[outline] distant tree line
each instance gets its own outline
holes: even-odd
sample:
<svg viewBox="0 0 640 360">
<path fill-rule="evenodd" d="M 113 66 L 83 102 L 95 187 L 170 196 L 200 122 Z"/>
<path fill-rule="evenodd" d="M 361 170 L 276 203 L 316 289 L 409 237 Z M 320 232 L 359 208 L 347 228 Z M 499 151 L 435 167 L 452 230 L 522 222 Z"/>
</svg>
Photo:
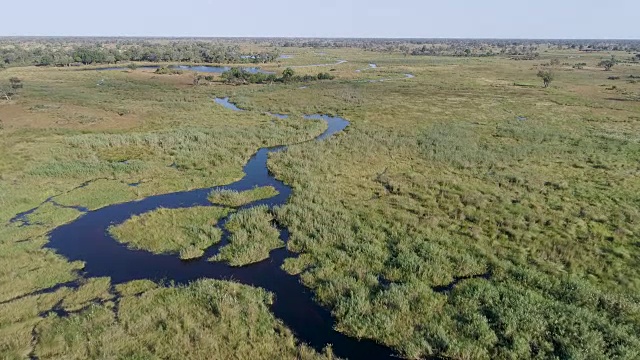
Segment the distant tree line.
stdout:
<svg viewBox="0 0 640 360">
<path fill-rule="evenodd" d="M 537 58 L 542 50 L 569 49 L 586 52 L 609 51 L 627 51 L 630 55 L 629 61 L 640 62 L 640 40 L 541 40 L 511 39 L 353 39 L 277 38 L 196 38 L 191 39 L 159 38 L 155 39 L 143 38 L 1 38 L 0 42 L 0 66 L 48 65 L 63 66 L 74 64 L 86 64 L 115 63 L 125 61 L 223 63 L 264 63 L 276 61 L 279 56 L 279 48 L 298 47 L 321 48 L 359 48 L 367 51 L 401 53 L 405 55 L 478 57 L 493 56 L 504 56 L 516 60 L 531 60 Z M 249 51 L 240 49 L 254 49 Z"/>
<path fill-rule="evenodd" d="M 532 53 L 542 46 L 551 49 L 573 49 L 585 51 L 619 51 L 636 52 L 640 51 L 640 40 L 555 40 L 515 39 L 350 39 L 346 38 L 336 39 L 301 39 L 260 39 L 273 46 L 282 47 L 340 48 L 345 47 L 355 47 L 373 51 L 394 52 L 400 52 L 410 55 L 444 55 L 467 56 L 487 56 L 487 54 L 524 55 Z"/>
<path fill-rule="evenodd" d="M 280 82 L 280 83 L 303 82 L 307 82 L 319 80 L 333 80 L 334 76 L 328 73 L 321 72 L 316 75 L 296 75 L 294 70 L 291 68 L 286 68 L 279 78 L 276 74 L 252 73 L 245 71 L 241 68 L 233 68 L 222 74 L 222 78 L 226 83 L 233 84 L 260 84 Z"/>
<path fill-rule="evenodd" d="M 238 45 L 211 43 L 213 42 L 187 41 L 177 41 L 155 43 L 151 42 L 104 42 L 71 44 L 62 42 L 56 43 L 45 42 L 41 43 L 13 42 L 0 42 L 0 63 L 6 66 L 59 66 L 99 64 L 113 64 L 121 62 L 139 61 L 148 62 L 186 62 L 209 63 L 264 63 L 271 62 L 278 58 L 279 52 L 275 50 L 261 52 L 243 53 Z"/>
</svg>

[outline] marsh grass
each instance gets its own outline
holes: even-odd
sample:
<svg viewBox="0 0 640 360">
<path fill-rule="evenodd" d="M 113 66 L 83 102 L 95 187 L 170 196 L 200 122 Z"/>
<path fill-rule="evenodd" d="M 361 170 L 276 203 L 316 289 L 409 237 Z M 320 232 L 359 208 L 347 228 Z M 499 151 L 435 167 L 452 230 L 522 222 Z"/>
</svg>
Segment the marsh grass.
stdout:
<svg viewBox="0 0 640 360">
<path fill-rule="evenodd" d="M 67 296 L 62 303 L 62 308 L 68 311 L 77 311 L 87 306 L 91 303 L 99 300 L 104 301 L 113 299 L 115 297 L 111 292 L 111 285 L 110 278 L 106 277 L 101 278 L 92 278 L 85 281 L 78 289 Z"/>
<path fill-rule="evenodd" d="M 108 205 L 133 200 L 138 198 L 136 189 L 123 182 L 110 179 L 99 179 L 85 186 L 59 196 L 55 199 L 57 203 L 66 206 L 79 206 L 84 207 L 90 210 L 94 210 Z"/>
<path fill-rule="evenodd" d="M 270 251 L 277 248 L 283 247 L 284 243 L 280 239 L 280 232 L 272 223 L 274 218 L 268 207 L 264 206 L 260 206 L 245 210 L 242 210 L 237 213 L 231 215 L 226 225 L 227 230 L 232 234 L 229 238 L 229 243 L 221 248 L 218 254 L 211 258 L 210 261 L 225 261 L 234 266 L 242 266 L 261 261 L 269 257 Z"/>
<path fill-rule="evenodd" d="M 46 206 L 32 215 L 44 224 L 19 227 L 7 220 L 60 193 L 60 203 L 95 208 L 148 195 L 225 184 L 243 177 L 242 166 L 259 147 L 308 140 L 325 129 L 323 123 L 304 120 L 298 115 L 312 113 L 340 114 L 352 122 L 345 132 L 325 141 L 301 144 L 270 156 L 269 169 L 294 188 L 289 204 L 276 211 L 277 220 L 290 229 L 289 249 L 301 254 L 284 262 L 287 271 L 297 274 L 336 318 L 336 328 L 351 336 L 375 339 L 414 359 L 432 355 L 456 358 L 638 358 L 640 269 L 637 237 L 640 227 L 638 166 L 640 123 L 637 84 L 621 81 L 607 91 L 608 75 L 626 78 L 639 73 L 638 65 L 626 64 L 606 73 L 595 67 L 603 55 L 551 49 L 538 60 L 518 62 L 499 57 L 481 58 L 426 57 L 346 49 L 289 49 L 296 57 L 281 61 L 287 66 L 350 61 L 324 69 L 338 78 L 331 82 L 317 82 L 304 89 L 294 85 L 232 87 L 221 84 L 193 87 L 190 75 L 158 76 L 144 71 L 100 73 L 51 68 L 11 68 L 0 73 L 0 82 L 16 75 L 26 83 L 20 97 L 10 103 L 0 102 L 0 301 L 14 300 L 0 306 L 0 353 L 7 358 L 27 358 L 33 346 L 33 329 L 42 319 L 38 316 L 75 291 L 66 288 L 49 295 L 20 297 L 76 278 L 82 263 L 72 263 L 43 248 L 48 230 L 76 214 Z M 229 357 L 236 348 L 243 357 L 304 358 L 313 354 L 290 339 L 254 333 L 252 314 L 268 314 L 253 296 L 230 296 L 231 288 L 167 289 L 141 282 L 117 288 L 120 293 L 142 295 L 140 304 L 127 295 L 117 318 L 136 320 L 117 324 L 105 280 L 83 287 L 67 301 L 69 308 L 83 308 L 98 299 L 105 303 L 65 319 L 51 315 L 36 330 L 38 358 L 153 357 L 169 354 L 179 358 Z M 280 246 L 268 215 L 263 213 L 235 228 L 237 235 L 224 250 L 225 260 L 243 264 L 267 257 L 270 248 Z M 545 90 L 536 75 L 537 67 L 554 57 L 573 64 L 575 55 L 586 64 L 582 70 L 561 67 L 551 88 Z M 246 112 L 234 113 L 211 103 L 214 96 L 229 96 Z M 210 322 L 227 309 L 236 309 L 244 321 Z M 461 281 L 448 292 L 437 292 L 458 277 L 488 273 L 489 277 Z M 287 120 L 274 119 L 263 112 L 292 114 Z M 220 299 L 233 302 L 219 309 L 197 304 L 216 304 Z M 314 67 L 296 70 L 303 74 L 321 71 Z M 376 62 L 379 69 L 354 72 Z M 82 182 L 110 178 L 77 189 Z M 126 185 L 143 181 L 136 189 Z"/>
<path fill-rule="evenodd" d="M 50 202 L 49 202 L 39 207 L 36 211 L 25 217 L 29 224 L 38 224 L 42 226 L 53 227 L 61 225 L 76 219 L 81 213 L 79 210 L 57 206 Z"/>
<path fill-rule="evenodd" d="M 76 278 L 75 271 L 82 269 L 84 263 L 78 262 L 69 262 L 51 251 L 41 248 L 49 240 L 40 234 L 44 229 L 36 229 L 34 234 L 29 231 L 17 230 L 13 232 L 3 231 L 0 235 L 0 277 L 11 280 L 0 283 L 0 301 L 6 301 L 39 290 L 48 288 L 60 283 L 68 282 Z"/>
<path fill-rule="evenodd" d="M 623 174 L 639 153 L 635 143 L 602 140 L 585 134 L 566 134 L 554 128 L 542 131 L 499 124 L 498 128 L 468 131 L 466 125 L 432 126 L 412 139 L 360 129 L 336 140 L 293 148 L 270 159 L 271 170 L 294 185 L 294 197 L 276 214 L 292 232 L 289 248 L 303 254 L 284 263 L 288 272 L 301 273 L 303 283 L 313 288 L 320 301 L 330 306 L 338 320 L 337 329 L 355 336 L 379 339 L 414 359 L 431 353 L 476 358 L 529 357 L 532 346 L 548 356 L 564 354 L 575 358 L 589 353 L 633 359 L 640 348 L 633 334 L 640 325 L 633 304 L 640 300 L 630 290 L 638 287 L 632 258 L 637 253 L 632 235 L 638 231 L 638 212 L 606 197 L 622 199 L 632 195 Z M 449 283 L 456 277 L 489 272 L 493 273 L 491 280 L 470 280 L 456 287 L 450 295 L 435 293 L 432 288 Z M 605 309 L 584 299 L 608 298 L 611 294 L 630 311 L 621 319 L 614 307 Z M 587 183 L 600 181 L 600 176 L 619 180 L 616 187 L 594 189 Z M 579 338 L 563 338 L 564 334 L 574 333 L 587 328 L 589 342 Z M 399 161 L 405 157 L 425 159 L 413 161 L 410 169 Z M 581 289 L 579 299 L 566 292 L 562 289 Z M 525 321 L 536 318 L 536 326 L 524 327 Z M 486 142 L 482 134 L 502 137 Z M 392 159 L 385 160 L 387 146 L 392 149 Z M 601 169 L 601 163 L 620 164 Z M 621 210 L 625 220 L 613 214 Z M 580 314 L 570 320 L 566 314 Z M 599 162 L 592 161 L 600 151 Z M 590 206 L 596 200 L 601 207 Z M 630 226 L 635 230 L 619 231 Z"/>
<path fill-rule="evenodd" d="M 31 352 L 33 343 L 33 329 L 42 319 L 39 314 L 47 311 L 52 308 L 72 291 L 67 288 L 62 288 L 55 292 L 47 294 L 28 296 L 6 303 L 0 304 L 0 349 L 0 353 L 4 359 L 24 359 Z"/>
<path fill-rule="evenodd" d="M 224 359 L 333 359 L 332 353 L 319 354 L 303 344 L 297 343 L 291 332 L 270 314 L 268 307 L 272 300 L 271 295 L 263 290 L 221 281 L 203 280 L 187 286 L 151 289 L 139 296 L 128 296 L 121 299 L 117 314 L 110 308 L 96 305 L 78 315 L 62 318 L 52 315 L 37 326 L 35 353 L 38 358 L 57 359 L 118 358 L 154 358 L 160 355 L 164 358 L 197 359 L 209 358 Z"/>
<path fill-rule="evenodd" d="M 285 262 L 284 268 L 291 273 L 300 273 L 303 283 L 312 288 L 320 301 L 332 309 L 339 330 L 354 336 L 377 339 L 395 348 L 411 359 L 433 354 L 462 358 L 598 357 L 636 358 L 640 349 L 635 335 L 640 326 L 637 313 L 639 283 L 634 258 L 639 255 L 634 237 L 640 230 L 640 219 L 635 194 L 640 186 L 629 174 L 636 172 L 640 148 L 634 139 L 640 128 L 631 118 L 639 104 L 606 102 L 587 73 L 563 72 L 551 91 L 511 85 L 532 81 L 523 67 L 498 61 L 461 65 L 458 60 L 438 58 L 438 66 L 411 69 L 418 76 L 405 86 L 399 82 L 365 85 L 349 84 L 351 97 L 335 97 L 334 84 L 319 85 L 312 94 L 297 95 L 285 88 L 268 97 L 283 106 L 323 107 L 323 111 L 350 107 L 343 114 L 353 122 L 346 133 L 323 142 L 290 147 L 286 152 L 271 154 L 269 169 L 295 189 L 289 203 L 277 211 L 277 220 L 289 228 L 292 235 L 287 247 L 302 254 Z M 490 279 L 464 280 L 447 293 L 434 292 L 460 276 L 491 273 Z M 484 75 L 471 82 L 466 70 L 475 69 Z M 618 305 L 596 305 L 608 302 Z"/>
<path fill-rule="evenodd" d="M 118 294 L 122 296 L 132 296 L 141 294 L 149 290 L 155 289 L 158 285 L 152 281 L 148 280 L 135 280 L 127 283 L 115 285 L 115 289 Z"/>
<path fill-rule="evenodd" d="M 74 178 L 94 178 L 104 174 L 119 174 L 128 175 L 138 173 L 142 171 L 144 166 L 142 162 L 134 160 L 126 163 L 118 163 L 94 161 L 80 161 L 58 162 L 47 164 L 37 167 L 30 171 L 31 175 L 47 177 Z"/>
<path fill-rule="evenodd" d="M 238 207 L 258 200 L 267 199 L 278 195 L 278 191 L 272 186 L 266 186 L 262 187 L 257 187 L 251 190 L 244 191 L 240 192 L 232 190 L 221 189 L 212 191 L 209 196 L 209 201 L 215 204 L 232 207 Z"/>
<path fill-rule="evenodd" d="M 179 253 L 181 259 L 186 260 L 201 257 L 205 249 L 221 240 L 221 230 L 216 227 L 218 220 L 230 213 L 227 209 L 215 207 L 193 207 L 181 209 L 159 209 L 138 216 L 134 216 L 122 224 L 110 227 L 109 231 L 114 238 L 134 249 L 141 249 L 157 253 Z"/>
</svg>

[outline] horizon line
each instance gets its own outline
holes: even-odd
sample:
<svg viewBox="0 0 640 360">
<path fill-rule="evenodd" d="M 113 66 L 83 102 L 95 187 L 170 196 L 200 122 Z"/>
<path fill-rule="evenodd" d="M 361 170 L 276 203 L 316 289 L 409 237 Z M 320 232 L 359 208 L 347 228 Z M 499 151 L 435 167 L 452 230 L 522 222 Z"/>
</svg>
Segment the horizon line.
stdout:
<svg viewBox="0 0 640 360">
<path fill-rule="evenodd" d="M 102 38 L 106 39 L 123 38 L 169 39 L 318 39 L 341 40 L 537 40 L 535 41 L 544 40 L 566 40 L 589 41 L 597 40 L 620 41 L 640 41 L 640 38 L 574 38 L 570 37 L 566 38 L 560 38 L 510 37 L 365 37 L 331 36 L 327 37 L 309 36 L 222 36 L 182 35 L 178 36 L 156 35 L 0 35 L 0 39 L 13 38 Z"/>
</svg>

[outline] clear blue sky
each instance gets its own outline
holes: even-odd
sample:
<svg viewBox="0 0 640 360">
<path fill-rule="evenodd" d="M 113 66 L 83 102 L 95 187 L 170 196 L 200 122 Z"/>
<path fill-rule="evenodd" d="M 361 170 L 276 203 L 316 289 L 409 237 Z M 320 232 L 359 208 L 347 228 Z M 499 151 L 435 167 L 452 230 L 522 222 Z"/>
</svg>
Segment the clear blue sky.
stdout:
<svg viewBox="0 0 640 360">
<path fill-rule="evenodd" d="M 98 3 L 88 0 L 3 0 L 0 6 L 0 36 L 33 35 L 122 36 L 271 36 L 312 37 L 447 37 L 470 38 L 615 38 L 640 39 L 640 0 L 536 0 L 438 0 L 334 0 L 316 1 L 294 0 L 239 0 L 234 1 L 194 0 L 171 1 L 163 0 L 110 0 Z"/>
</svg>

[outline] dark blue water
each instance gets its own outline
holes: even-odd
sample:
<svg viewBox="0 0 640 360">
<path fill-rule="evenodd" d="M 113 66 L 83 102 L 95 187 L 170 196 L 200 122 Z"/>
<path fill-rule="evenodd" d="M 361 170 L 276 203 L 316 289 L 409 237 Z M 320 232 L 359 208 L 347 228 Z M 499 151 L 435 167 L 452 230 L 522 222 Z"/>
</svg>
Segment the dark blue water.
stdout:
<svg viewBox="0 0 640 360">
<path fill-rule="evenodd" d="M 170 65 L 169 68 L 181 70 L 208 73 L 222 73 L 230 70 L 232 67 L 225 66 L 189 65 Z M 256 73 L 273 74 L 275 73 L 271 72 L 265 71 L 257 67 L 242 67 L 243 71 L 254 74 Z M 90 70 L 105 71 L 130 70 L 128 67 L 103 67 L 105 68 L 89 69 Z M 160 66 L 140 66 L 135 69 L 154 70 L 160 68 Z"/>
<path fill-rule="evenodd" d="M 327 122 L 328 128 L 327 130 L 316 138 L 316 140 L 322 140 L 327 138 L 338 132 L 342 131 L 349 125 L 348 121 L 340 117 L 335 117 L 327 115 L 316 114 L 312 115 L 308 115 L 304 116 L 305 119 L 316 120 L 322 120 Z"/>
<path fill-rule="evenodd" d="M 267 167 L 268 153 L 286 150 L 287 146 L 260 148 L 243 168 L 245 175 L 242 179 L 229 185 L 153 196 L 141 200 L 112 205 L 86 213 L 71 223 L 58 227 L 50 233 L 50 240 L 46 247 L 54 250 L 69 260 L 85 262 L 85 277 L 110 277 L 113 285 L 141 279 L 148 279 L 154 281 L 172 281 L 176 284 L 186 284 L 198 279 L 214 279 L 231 280 L 252 286 L 261 287 L 275 294 L 275 300 L 271 308 L 273 314 L 295 333 L 296 338 L 320 351 L 330 343 L 336 356 L 349 359 L 386 359 L 392 357 L 393 352 L 388 348 L 369 340 L 360 340 L 343 335 L 333 329 L 334 322 L 329 311 L 318 305 L 313 299 L 313 294 L 301 284 L 297 276 L 292 276 L 280 269 L 285 258 L 295 256 L 285 248 L 272 251 L 268 260 L 243 267 L 232 267 L 224 263 L 206 261 L 228 242 L 228 233 L 223 233 L 223 241 L 207 250 L 205 256 L 198 260 L 186 262 L 179 259 L 177 255 L 155 254 L 141 250 L 133 250 L 113 239 L 106 230 L 112 225 L 122 223 L 131 217 L 163 207 L 172 209 L 196 206 L 212 206 L 206 198 L 213 189 L 249 190 L 257 186 L 273 186 L 280 193 L 272 198 L 256 201 L 241 208 L 249 208 L 263 204 L 270 208 L 285 204 L 291 194 L 291 188 L 270 174 Z M 350 122 L 342 118 L 323 115 L 310 115 L 305 118 L 327 121 L 328 129 L 315 139 L 321 141 L 345 129 Z M 286 242 L 290 235 L 284 227 L 281 231 L 281 239 Z M 223 228 L 228 218 L 220 220 L 218 225 Z M 230 103 L 226 98 L 223 104 Z"/>
<path fill-rule="evenodd" d="M 179 65 L 170 67 L 181 70 L 201 72 L 208 73 L 222 73 L 231 70 L 231 67 L 225 66 L 208 66 L 204 65 L 200 66 Z M 242 67 L 241 69 L 245 72 L 253 74 L 259 73 L 268 74 L 273 74 L 275 73 L 262 70 L 258 67 Z"/>
</svg>

